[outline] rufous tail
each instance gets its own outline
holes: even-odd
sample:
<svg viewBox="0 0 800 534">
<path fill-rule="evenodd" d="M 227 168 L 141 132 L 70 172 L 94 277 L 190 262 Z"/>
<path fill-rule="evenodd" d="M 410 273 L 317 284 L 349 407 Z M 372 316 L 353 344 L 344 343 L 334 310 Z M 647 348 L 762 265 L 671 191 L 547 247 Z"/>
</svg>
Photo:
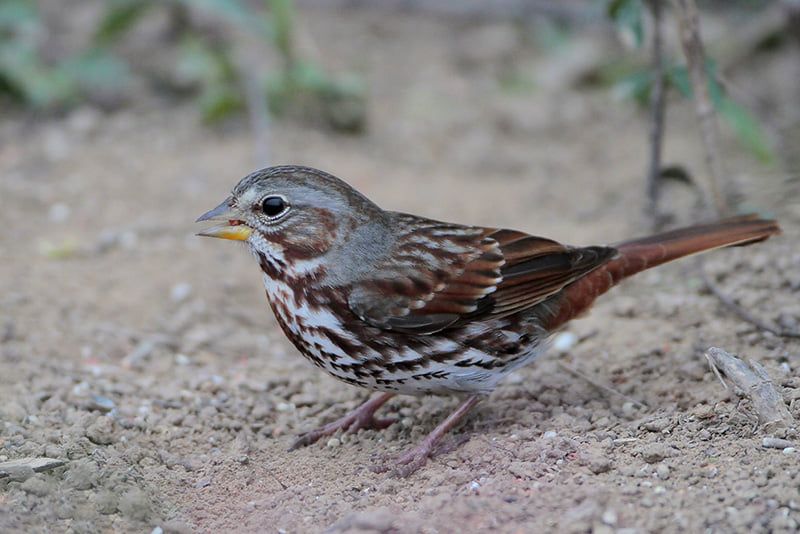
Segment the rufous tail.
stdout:
<svg viewBox="0 0 800 534">
<path fill-rule="evenodd" d="M 555 329 L 586 311 L 598 296 L 604 293 L 620 281 L 644 270 L 703 251 L 732 246 L 743 246 L 758 242 L 780 233 L 780 228 L 776 221 L 760 219 L 753 214 L 723 220 L 713 223 L 689 227 L 617 244 L 618 255 L 565 288 L 560 296 L 552 318 L 546 322 L 548 329 Z"/>
</svg>

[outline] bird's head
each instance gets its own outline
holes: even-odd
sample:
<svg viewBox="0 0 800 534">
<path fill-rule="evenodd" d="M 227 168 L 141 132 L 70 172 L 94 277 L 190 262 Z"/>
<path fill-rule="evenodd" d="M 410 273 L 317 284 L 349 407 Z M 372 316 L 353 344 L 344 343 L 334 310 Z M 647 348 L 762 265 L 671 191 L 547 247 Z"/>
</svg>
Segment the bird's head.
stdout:
<svg viewBox="0 0 800 534">
<path fill-rule="evenodd" d="M 231 195 L 216 207 L 199 217 L 197 221 L 218 221 L 218 224 L 202 231 L 198 235 L 247 242 L 255 254 L 280 263 L 301 260 L 310 260 L 327 253 L 363 225 L 380 218 L 382 210 L 343 181 L 331 175 L 313 168 L 297 166 L 276 166 L 254 172 L 242 179 L 234 188 Z"/>
</svg>

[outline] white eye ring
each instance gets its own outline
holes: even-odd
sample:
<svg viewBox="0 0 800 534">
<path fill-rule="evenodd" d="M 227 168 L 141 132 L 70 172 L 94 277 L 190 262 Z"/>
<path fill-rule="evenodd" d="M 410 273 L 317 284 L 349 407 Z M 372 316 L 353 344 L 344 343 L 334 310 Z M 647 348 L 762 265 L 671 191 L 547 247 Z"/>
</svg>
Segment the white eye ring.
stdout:
<svg viewBox="0 0 800 534">
<path fill-rule="evenodd" d="M 264 197 L 259 204 L 260 210 L 265 216 L 271 220 L 277 220 L 288 212 L 290 208 L 290 206 L 286 198 L 283 195 L 271 194 Z"/>
</svg>

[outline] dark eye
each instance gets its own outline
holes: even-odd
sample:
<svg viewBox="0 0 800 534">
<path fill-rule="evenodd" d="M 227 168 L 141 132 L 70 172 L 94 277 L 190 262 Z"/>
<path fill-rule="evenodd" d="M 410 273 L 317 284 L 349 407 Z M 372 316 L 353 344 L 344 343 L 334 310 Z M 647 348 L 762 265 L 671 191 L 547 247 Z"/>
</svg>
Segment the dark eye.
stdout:
<svg viewBox="0 0 800 534">
<path fill-rule="evenodd" d="M 276 217 L 282 214 L 288 209 L 288 205 L 285 199 L 279 196 L 267 196 L 262 202 L 261 206 L 263 213 L 269 217 Z"/>
</svg>

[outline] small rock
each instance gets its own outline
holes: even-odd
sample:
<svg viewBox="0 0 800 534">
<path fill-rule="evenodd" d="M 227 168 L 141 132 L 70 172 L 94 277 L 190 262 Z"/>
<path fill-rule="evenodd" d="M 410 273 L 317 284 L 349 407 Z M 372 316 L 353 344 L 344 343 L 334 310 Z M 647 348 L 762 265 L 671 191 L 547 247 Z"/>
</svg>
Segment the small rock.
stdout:
<svg viewBox="0 0 800 534">
<path fill-rule="evenodd" d="M 116 513 L 118 509 L 118 497 L 113 491 L 99 491 L 94 496 L 94 502 L 98 512 L 104 515 L 108 515 Z"/>
<path fill-rule="evenodd" d="M 608 457 L 597 454 L 590 454 L 585 457 L 584 462 L 593 474 L 601 474 L 610 471 L 612 467 L 612 462 Z"/>
<path fill-rule="evenodd" d="M 633 418 L 636 414 L 636 407 L 634 403 L 627 400 L 622 406 L 622 415 L 627 418 Z"/>
<path fill-rule="evenodd" d="M 73 461 L 65 476 L 65 482 L 71 487 L 77 490 L 85 490 L 89 489 L 96 483 L 100 476 L 100 472 L 99 468 L 95 463 L 85 457 L 84 459 Z"/>
<path fill-rule="evenodd" d="M 192 289 L 192 285 L 186 282 L 181 282 L 173 286 L 170 291 L 170 296 L 171 300 L 175 303 L 179 303 L 184 301 L 191 295 Z"/>
<path fill-rule="evenodd" d="M 199 489 L 201 489 L 207 487 L 211 485 L 211 479 L 207 478 L 204 478 L 199 480 L 194 484 L 194 488 Z"/>
<path fill-rule="evenodd" d="M 790 455 L 795 453 L 796 452 L 796 448 L 794 447 L 787 447 L 782 450 L 783 454 Z"/>
<path fill-rule="evenodd" d="M 558 334 L 553 341 L 552 348 L 559 353 L 565 353 L 572 349 L 577 344 L 578 338 L 573 332 L 565 331 Z"/>
<path fill-rule="evenodd" d="M 100 445 L 108 445 L 114 442 L 114 427 L 113 420 L 109 417 L 105 416 L 101 416 L 85 430 L 85 434 L 88 439 L 94 443 Z"/>
<path fill-rule="evenodd" d="M 665 417 L 663 418 L 659 418 L 654 420 L 648 421 L 644 423 L 644 428 L 651 432 L 662 432 L 666 429 L 671 425 L 671 419 Z"/>
<path fill-rule="evenodd" d="M 664 480 L 668 479 L 670 474 L 670 470 L 668 466 L 664 464 L 659 464 L 656 469 L 656 474 L 659 479 Z"/>
<path fill-rule="evenodd" d="M 26 409 L 21 405 L 15 401 L 11 401 L 3 404 L 0 408 L 0 418 L 19 423 L 23 421 L 28 414 Z"/>
<path fill-rule="evenodd" d="M 21 458 L 19 459 L 11 460 L 0 463 L 0 473 L 13 480 L 22 481 L 26 480 L 36 473 L 44 472 L 66 464 L 63 460 L 48 458 Z M 1 474 L 0 478 L 4 478 Z"/>
<path fill-rule="evenodd" d="M 337 438 L 332 438 L 327 441 L 326 446 L 329 448 L 336 448 L 340 446 L 341 445 L 341 441 Z"/>
<path fill-rule="evenodd" d="M 793 447 L 793 443 L 787 440 L 773 437 L 765 437 L 762 441 L 762 447 L 767 448 L 772 448 L 783 449 Z"/>
<path fill-rule="evenodd" d="M 89 403 L 88 404 L 88 408 L 91 410 L 100 411 L 106 413 L 112 411 L 115 407 L 114 401 L 106 397 L 98 395 L 93 395 Z"/>
<path fill-rule="evenodd" d="M 146 495 L 141 489 L 134 487 L 123 494 L 120 499 L 118 508 L 122 514 L 132 519 L 142 521 L 148 521 L 150 514 L 150 503 Z"/>
<path fill-rule="evenodd" d="M 666 445 L 662 443 L 653 443 L 648 445 L 647 445 L 641 449 L 642 458 L 649 464 L 656 463 L 661 461 L 665 458 L 670 457 L 672 453 L 671 449 Z"/>
<path fill-rule="evenodd" d="M 20 485 L 20 489 L 28 493 L 41 497 L 48 495 L 51 491 L 50 485 L 44 479 L 40 478 L 43 475 L 38 475 L 27 479 Z"/>
<path fill-rule="evenodd" d="M 699 404 L 693 411 L 693 415 L 698 419 L 709 419 L 715 416 L 714 411 L 712 407 L 706 404 Z"/>
<path fill-rule="evenodd" d="M 61 223 L 66 221 L 69 217 L 71 213 L 71 209 L 66 204 L 62 203 L 56 203 L 51 206 L 48 211 L 48 217 L 51 222 L 57 223 Z"/>
<path fill-rule="evenodd" d="M 535 462 L 519 461 L 512 461 L 508 467 L 508 472 L 515 476 L 519 478 L 525 479 L 530 478 L 536 473 L 536 467 Z"/>
<path fill-rule="evenodd" d="M 602 515 L 601 519 L 604 524 L 611 526 L 615 526 L 618 521 L 618 516 L 616 511 L 612 509 L 606 509 Z"/>
</svg>

